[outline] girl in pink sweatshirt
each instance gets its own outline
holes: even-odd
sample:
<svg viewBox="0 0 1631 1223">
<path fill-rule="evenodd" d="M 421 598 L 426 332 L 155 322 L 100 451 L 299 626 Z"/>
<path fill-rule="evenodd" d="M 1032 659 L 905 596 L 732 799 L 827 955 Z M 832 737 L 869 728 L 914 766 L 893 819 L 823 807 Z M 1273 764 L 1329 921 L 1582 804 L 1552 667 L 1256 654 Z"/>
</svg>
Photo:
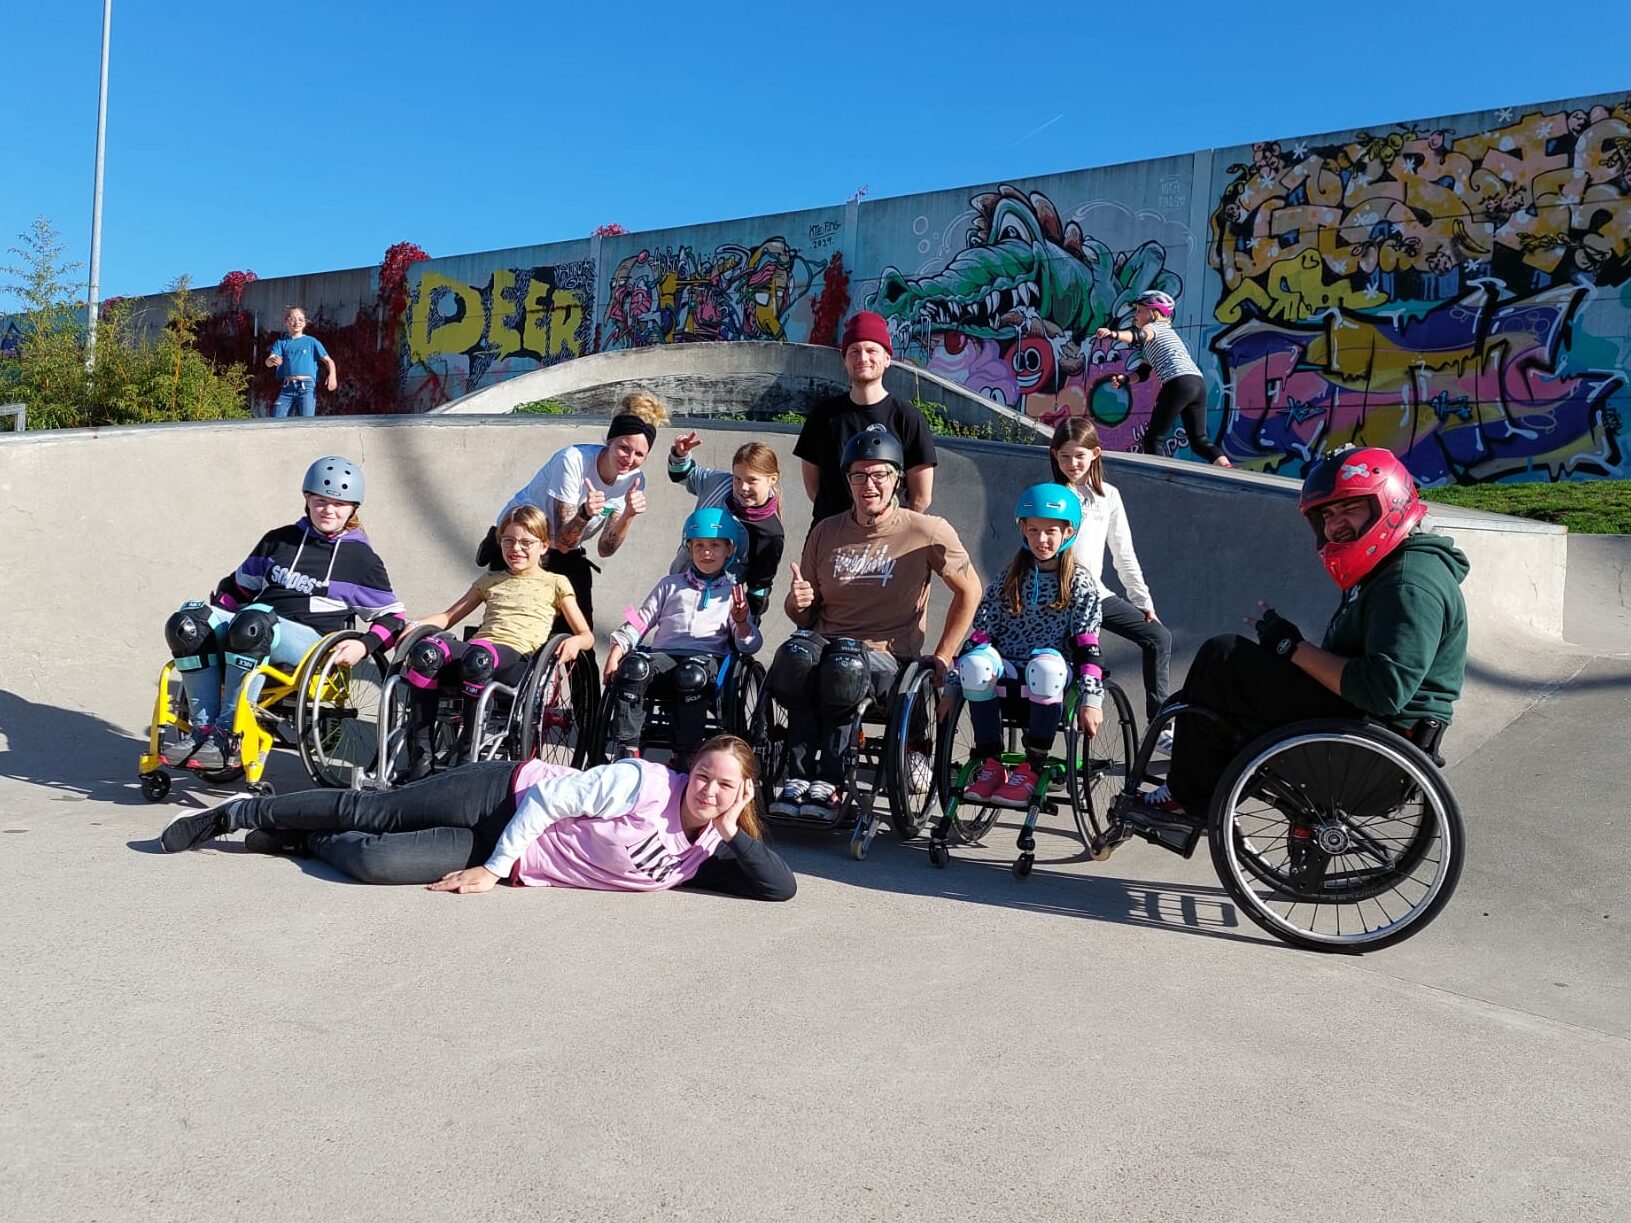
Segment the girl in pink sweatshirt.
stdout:
<svg viewBox="0 0 1631 1223">
<path fill-rule="evenodd" d="M 482 892 L 503 880 L 515 885 L 653 891 L 689 886 L 764 900 L 790 900 L 797 886 L 784 860 L 762 843 L 754 802 L 756 765 L 746 742 L 723 734 L 701 746 L 690 774 L 675 774 L 662 765 L 631 759 L 579 772 L 539 761 L 478 763 L 456 768 L 398 788 L 372 791 L 317 790 L 283 795 L 233 799 L 174 819 L 159 838 L 165 852 L 181 852 L 238 829 L 252 830 L 245 846 L 263 852 L 310 853 L 363 883 L 428 883 L 432 891 Z"/>
</svg>

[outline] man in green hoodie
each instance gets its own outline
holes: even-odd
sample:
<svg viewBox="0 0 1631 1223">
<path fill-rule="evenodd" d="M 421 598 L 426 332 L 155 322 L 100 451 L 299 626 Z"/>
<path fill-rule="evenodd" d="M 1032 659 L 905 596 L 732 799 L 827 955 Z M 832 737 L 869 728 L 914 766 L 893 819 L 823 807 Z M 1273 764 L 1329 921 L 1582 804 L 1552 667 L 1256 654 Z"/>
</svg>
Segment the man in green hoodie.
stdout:
<svg viewBox="0 0 1631 1223">
<path fill-rule="evenodd" d="M 1220 713 L 1234 733 L 1201 715 L 1179 714 L 1167 782 L 1145 798 L 1163 812 L 1205 814 L 1218 779 L 1242 744 L 1273 727 L 1313 717 L 1375 718 L 1429 747 L 1449 720 L 1464 679 L 1468 615 L 1460 588 L 1470 564 L 1449 538 L 1417 530 L 1425 512 L 1408 469 L 1387 449 L 1347 449 L 1322 457 L 1307 471 L 1300 500 L 1324 565 L 1344 594 L 1319 647 L 1264 603 L 1255 622 L 1256 642 L 1237 635 L 1214 636 L 1201 647 L 1183 685 L 1184 700 Z"/>
</svg>

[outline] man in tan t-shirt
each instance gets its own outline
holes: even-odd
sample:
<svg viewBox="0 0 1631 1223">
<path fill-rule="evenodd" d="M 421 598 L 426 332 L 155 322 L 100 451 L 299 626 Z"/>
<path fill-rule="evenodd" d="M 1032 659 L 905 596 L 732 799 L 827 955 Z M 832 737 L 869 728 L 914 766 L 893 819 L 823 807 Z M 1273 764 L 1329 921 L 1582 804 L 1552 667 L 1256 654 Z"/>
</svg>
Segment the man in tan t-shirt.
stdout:
<svg viewBox="0 0 1631 1223">
<path fill-rule="evenodd" d="M 869 693 L 884 702 L 902 661 L 918 657 L 924 645 L 930 578 L 936 574 L 951 589 L 952 599 L 931 661 L 942 678 L 969 630 L 983 587 L 956 532 L 945 519 L 905 510 L 897 503 L 905 464 L 900 441 L 875 424 L 849 440 L 841 461 L 853 503 L 852 511 L 819 521 L 810 531 L 783 607 L 799 629 L 778 651 L 766 682 L 788 713 L 788 770 L 771 801 L 772 814 L 830 820 L 842 805 L 843 756 L 853 713 Z M 909 747 L 909 772 L 915 785 L 928 783 L 933 773 L 925 754 Z"/>
</svg>

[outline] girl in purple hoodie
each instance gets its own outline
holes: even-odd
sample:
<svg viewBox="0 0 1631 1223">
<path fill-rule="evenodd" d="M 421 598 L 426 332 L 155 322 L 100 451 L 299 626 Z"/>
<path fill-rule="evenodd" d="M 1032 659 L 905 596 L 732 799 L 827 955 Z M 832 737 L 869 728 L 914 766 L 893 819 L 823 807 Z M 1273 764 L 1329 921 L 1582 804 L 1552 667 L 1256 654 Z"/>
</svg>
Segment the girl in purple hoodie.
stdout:
<svg viewBox="0 0 1631 1223">
<path fill-rule="evenodd" d="M 181 852 L 235 830 L 252 830 L 245 846 L 263 852 L 310 853 L 363 883 L 427 883 L 432 891 L 485 892 L 502 880 L 514 885 L 645 891 L 695 887 L 762 900 L 790 900 L 797 887 L 787 864 L 761 841 L 754 800 L 756 765 L 746 742 L 723 734 L 703 744 L 688 775 L 657 764 L 633 758 L 579 772 L 539 761 L 475 763 L 397 788 L 371 791 L 318 790 L 275 796 L 237 798 L 175 818 L 160 836 L 164 852 Z"/>
</svg>

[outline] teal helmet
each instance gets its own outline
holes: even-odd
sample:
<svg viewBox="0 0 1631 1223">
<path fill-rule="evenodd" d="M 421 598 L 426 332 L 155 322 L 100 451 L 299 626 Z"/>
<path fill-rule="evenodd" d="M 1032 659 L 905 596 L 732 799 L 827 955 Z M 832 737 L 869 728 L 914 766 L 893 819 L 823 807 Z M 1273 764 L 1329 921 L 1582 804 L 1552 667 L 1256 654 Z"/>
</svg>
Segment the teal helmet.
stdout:
<svg viewBox="0 0 1631 1223">
<path fill-rule="evenodd" d="M 1067 524 L 1073 536 L 1079 531 L 1082 514 L 1081 498 L 1070 488 L 1060 483 L 1044 483 L 1029 487 L 1019 497 L 1015 510 L 1016 523 L 1026 518 L 1059 520 Z"/>
<path fill-rule="evenodd" d="M 733 546 L 733 559 L 739 559 L 744 556 L 747 546 L 746 531 L 738 520 L 725 509 L 714 507 L 694 510 L 685 520 L 682 530 L 682 544 L 687 544 L 694 539 L 720 539 L 729 541 Z"/>
</svg>

